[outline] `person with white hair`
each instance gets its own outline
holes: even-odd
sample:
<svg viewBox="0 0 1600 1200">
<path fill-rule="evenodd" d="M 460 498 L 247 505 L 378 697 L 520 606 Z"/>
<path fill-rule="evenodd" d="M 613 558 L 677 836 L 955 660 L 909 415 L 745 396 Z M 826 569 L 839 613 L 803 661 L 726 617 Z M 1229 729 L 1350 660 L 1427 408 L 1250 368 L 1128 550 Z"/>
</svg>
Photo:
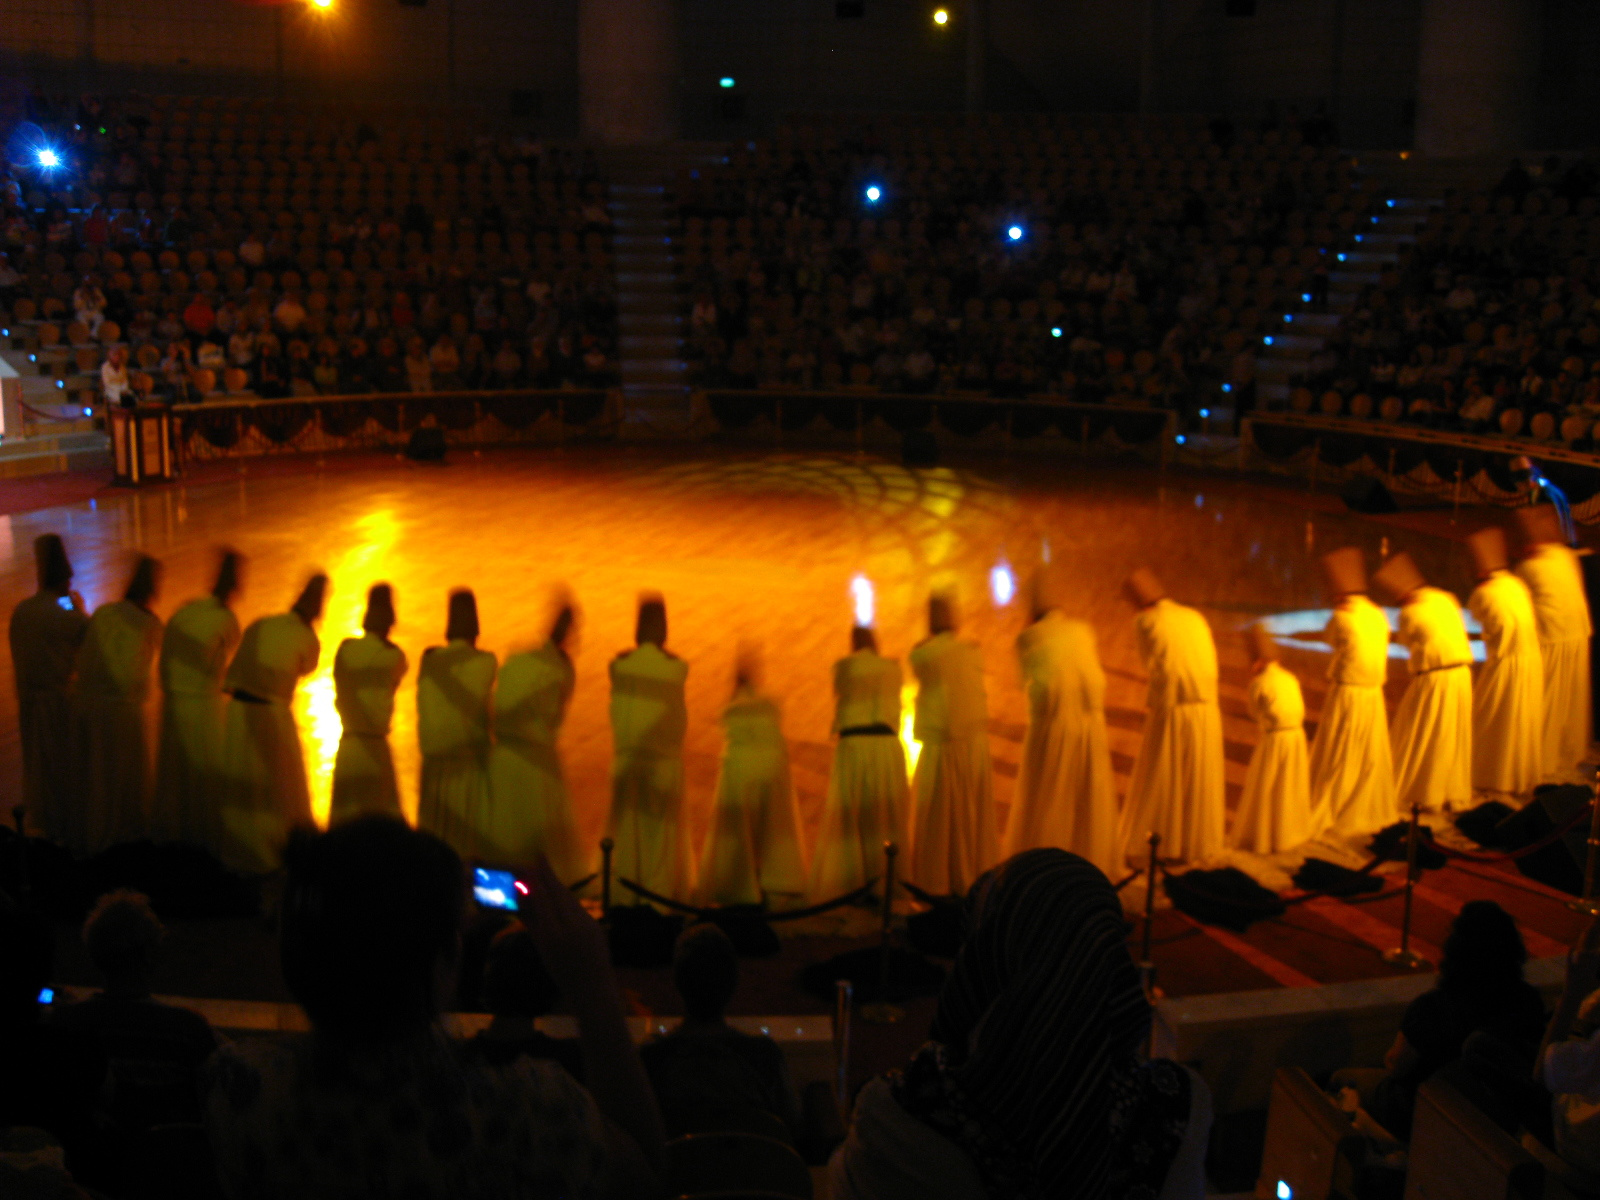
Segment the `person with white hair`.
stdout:
<svg viewBox="0 0 1600 1200">
<path fill-rule="evenodd" d="M 289 611 L 257 619 L 245 629 L 223 684 L 230 697 L 224 722 L 222 807 L 218 852 L 226 866 L 246 874 L 264 874 L 277 869 L 291 828 L 312 825 L 310 795 L 301 740 L 291 707 L 298 682 L 316 669 L 321 653 L 315 626 L 322 614 L 329 578 L 320 572 L 312 575 Z"/>
<path fill-rule="evenodd" d="M 995 811 L 982 654 L 977 643 L 959 638 L 954 596 L 936 592 L 929 599 L 929 635 L 912 650 L 909 661 L 918 682 L 913 735 L 921 745 L 913 783 L 912 847 L 907 877 L 916 885 L 935 895 L 962 895 L 987 870 L 1001 860 Z"/>
<path fill-rule="evenodd" d="M 1002 859 L 1036 847 L 1057 847 L 1080 855 L 1111 876 L 1120 874 L 1119 813 L 1104 710 L 1106 678 L 1099 659 L 1095 631 L 1087 622 L 1067 617 L 1060 611 L 1060 580 L 1052 573 L 1042 570 L 1034 579 L 1031 593 L 1033 622 L 1015 640 L 1029 712 L 1016 787 L 1002 845 Z"/>
<path fill-rule="evenodd" d="M 721 716 L 725 739 L 711 818 L 698 864 L 698 895 L 701 903 L 720 906 L 793 903 L 804 893 L 807 880 L 779 704 L 761 689 L 761 664 L 753 647 L 742 647 L 737 657 L 733 693 Z"/>
<path fill-rule="evenodd" d="M 693 892 L 694 868 L 684 812 L 683 744 L 688 723 L 684 689 L 689 665 L 666 649 L 667 613 L 662 597 L 647 593 L 638 604 L 635 648 L 618 655 L 610 665 L 610 717 L 613 736 L 612 797 L 607 833 L 614 841 L 613 876 L 628 879 L 668 899 L 686 900 Z"/>
<path fill-rule="evenodd" d="M 1398 816 L 1419 807 L 1424 812 L 1463 811 L 1472 806 L 1472 655 L 1459 601 L 1452 594 L 1429 586 L 1408 554 L 1401 552 L 1391 557 L 1373 577 L 1379 591 L 1401 606 L 1397 640 L 1409 650 L 1411 680 L 1391 723 Z"/>
<path fill-rule="evenodd" d="M 1125 860 L 1141 865 L 1147 861 L 1147 836 L 1160 835 L 1159 857 L 1198 864 L 1216 856 L 1225 846 L 1225 802 L 1223 740 L 1219 703 L 1217 653 L 1209 625 L 1202 613 L 1173 601 L 1154 572 L 1140 567 L 1124 583 L 1124 594 L 1137 610 L 1135 626 L 1140 655 L 1148 675 L 1147 714 L 1142 738 L 1128 786 L 1121 839 Z"/>
<path fill-rule="evenodd" d="M 1507 540 L 1503 529 L 1492 525 L 1467 537 L 1478 583 L 1468 600 L 1468 609 L 1479 622 L 1487 657 L 1473 685 L 1472 781 L 1475 791 L 1507 797 L 1520 806 L 1543 779 L 1543 736 L 1544 670 L 1533 598 L 1526 584 L 1509 570 Z"/>
<path fill-rule="evenodd" d="M 396 772 L 388 739 L 397 689 L 407 670 L 407 655 L 389 636 L 396 622 L 393 591 L 388 583 L 378 583 L 369 589 L 362 636 L 344 639 L 336 650 L 333 668 L 336 708 L 340 716 L 341 734 L 333 769 L 329 820 L 331 824 L 370 813 L 400 817 L 400 802 Z"/>
<path fill-rule="evenodd" d="M 240 639 L 240 625 L 229 604 L 240 585 L 242 557 L 235 551 L 223 550 L 220 555 L 216 579 L 211 593 L 182 605 L 168 620 L 162 641 L 159 666 L 163 695 L 162 719 L 156 788 L 152 799 L 151 828 L 156 837 L 206 846 L 217 845 L 217 803 L 221 782 L 221 744 L 226 697 L 222 687 L 229 662 Z"/>
<path fill-rule="evenodd" d="M 1529 589 L 1533 599 L 1544 671 L 1543 732 L 1543 778 L 1548 781 L 1577 781 L 1578 767 L 1587 755 L 1592 736 L 1590 642 L 1592 623 L 1580 565 L 1565 538 L 1556 509 L 1544 505 L 1515 510 L 1523 548 L 1515 571 Z"/>
</svg>

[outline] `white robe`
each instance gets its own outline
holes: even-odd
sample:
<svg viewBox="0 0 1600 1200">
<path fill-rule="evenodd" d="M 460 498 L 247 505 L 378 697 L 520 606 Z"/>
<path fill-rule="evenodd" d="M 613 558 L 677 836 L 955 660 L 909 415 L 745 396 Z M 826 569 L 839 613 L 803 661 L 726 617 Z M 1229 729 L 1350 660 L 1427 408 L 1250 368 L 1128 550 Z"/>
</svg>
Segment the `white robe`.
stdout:
<svg viewBox="0 0 1600 1200">
<path fill-rule="evenodd" d="M 402 817 L 395 767 L 389 741 L 396 692 L 409 664 L 402 648 L 369 631 L 360 637 L 344 639 L 336 650 L 333 668 L 336 707 L 341 720 L 341 735 L 333 767 L 329 825 L 367 814 L 381 814 L 398 818 Z"/>
<path fill-rule="evenodd" d="M 615 658 L 610 665 L 610 717 L 613 735 L 612 798 L 607 835 L 613 839 L 612 879 L 626 878 L 662 896 L 687 901 L 693 890 L 693 862 L 684 809 L 683 747 L 687 718 L 684 688 L 689 664 L 648 642 Z M 632 893 L 613 884 L 612 903 L 641 902 Z"/>
<path fill-rule="evenodd" d="M 711 819 L 698 865 L 698 896 L 702 905 L 754 905 L 773 898 L 797 898 L 805 891 L 806 876 L 799 836 L 799 821 L 790 779 L 787 751 L 781 728 L 781 711 L 775 702 L 749 688 L 740 688 L 722 713 L 725 742 Z"/>
<path fill-rule="evenodd" d="M 525 867 L 544 854 L 557 877 L 570 884 L 588 873 L 590 856 L 580 845 L 556 742 L 575 683 L 575 670 L 562 648 L 550 642 L 538 649 L 508 656 L 499 673 L 494 701 L 495 744 L 490 753 L 491 816 L 485 832 L 484 859 L 509 866 Z"/>
<path fill-rule="evenodd" d="M 229 662 L 240 639 L 240 624 L 231 610 L 213 595 L 185 603 L 169 618 L 162 641 L 159 666 L 163 698 L 157 781 L 151 804 L 151 829 L 155 837 L 214 848 L 218 844 L 222 777 L 222 740 L 225 699 L 223 684 Z"/>
<path fill-rule="evenodd" d="M 1146 723 L 1128 787 L 1121 838 L 1125 858 L 1136 865 L 1147 863 L 1149 833 L 1161 835 L 1158 857 L 1199 864 L 1224 849 L 1226 821 L 1222 730 L 1217 688 L 1218 670 L 1215 646 L 1210 627 L 1201 613 L 1165 598 L 1139 611 L 1135 623 L 1139 649 L 1149 678 Z"/>
<path fill-rule="evenodd" d="M 151 768 L 148 730 L 152 672 L 160 649 L 162 625 L 158 617 L 131 601 L 123 600 L 101 605 L 93 614 L 78 653 L 74 705 L 76 724 L 76 754 L 83 809 L 83 841 L 73 850 L 92 854 L 115 844 L 145 836 L 148 831 L 148 798 Z"/>
<path fill-rule="evenodd" d="M 1426 812 L 1461 811 L 1472 807 L 1472 688 L 1470 666 L 1473 659 L 1458 600 L 1449 593 L 1426 586 L 1414 592 L 1401 609 L 1398 640 L 1409 649 L 1412 678 L 1392 721 L 1391 736 L 1395 760 L 1396 799 L 1401 813 L 1409 813 L 1414 804 Z"/>
<path fill-rule="evenodd" d="M 1475 789 L 1526 799 L 1543 779 L 1543 734 L 1544 672 L 1533 601 L 1527 586 L 1515 574 L 1498 570 L 1472 592 L 1467 607 L 1481 625 L 1487 658 L 1473 685 L 1472 783 Z"/>
<path fill-rule="evenodd" d="M 1591 617 L 1577 556 L 1566 546 L 1547 544 L 1539 546 L 1517 566 L 1517 572 L 1532 593 L 1544 668 L 1543 741 L 1544 779 L 1571 782 L 1581 777 L 1576 769 L 1587 756 L 1591 739 L 1590 654 Z"/>
<path fill-rule="evenodd" d="M 279 867 L 282 849 L 292 826 L 312 824 L 310 796 L 299 732 L 291 708 L 298 680 L 316 670 L 321 646 L 315 631 L 296 613 L 289 612 L 259 619 L 246 627 L 225 679 L 225 688 L 233 697 L 226 706 L 222 755 L 224 779 L 219 855 L 230 868 L 247 873 L 267 873 Z"/>
<path fill-rule="evenodd" d="M 456 639 L 441 647 L 431 647 L 422 654 L 417 687 L 419 749 L 423 753 L 417 825 L 451 844 L 464 859 L 477 859 L 489 818 L 490 789 L 487 771 L 490 733 L 490 699 L 496 675 L 496 659 L 491 652 L 479 650 L 466 640 Z"/>
<path fill-rule="evenodd" d="M 837 738 L 829 777 L 823 823 L 811 864 L 810 898 L 817 904 L 851 891 L 884 874 L 884 843 L 893 841 L 903 852 L 907 846 L 909 798 L 906 761 L 900 740 L 902 671 L 897 661 L 863 648 L 834 663 L 833 672 L 835 703 L 833 730 Z M 844 730 L 870 730 L 876 726 L 888 732 L 860 732 L 840 737 Z"/>
<path fill-rule="evenodd" d="M 30 829 L 61 845 L 76 845 L 82 841 L 82 808 L 75 784 L 71 687 L 78 652 L 90 619 L 74 607 L 66 594 L 42 591 L 19 602 L 10 618 L 9 637 L 17 699 L 23 769 L 22 796 Z"/>
<path fill-rule="evenodd" d="M 1119 813 L 1104 712 L 1106 677 L 1099 661 L 1094 629 L 1084 621 L 1070 620 L 1053 609 L 1018 635 L 1016 646 L 1030 710 L 1014 799 L 1004 837 L 1002 859 L 1035 847 L 1057 847 L 1076 853 L 1110 876 L 1120 875 Z"/>
<path fill-rule="evenodd" d="M 919 685 L 915 713 L 914 736 L 921 745 L 914 780 L 912 848 L 906 878 L 934 895 L 963 895 L 983 872 L 1000 860 L 993 792 L 986 697 L 981 648 L 950 633 L 937 633 L 912 650 L 909 660 Z"/>
<path fill-rule="evenodd" d="M 1299 846 L 1313 836 L 1307 744 L 1304 730 L 1305 706 L 1301 687 L 1295 675 L 1276 662 L 1270 662 L 1251 679 L 1248 691 L 1249 709 L 1261 733 L 1249 763 L 1242 796 L 1229 831 L 1229 846 L 1261 855 L 1273 855 Z"/>
<path fill-rule="evenodd" d="M 1365 836 L 1399 820 L 1384 687 L 1388 668 L 1389 627 L 1385 613 L 1364 595 L 1345 596 L 1334 610 L 1323 636 L 1333 651 L 1326 678 L 1331 685 L 1324 699 L 1310 753 L 1312 836 L 1328 829 L 1344 837 Z"/>
</svg>

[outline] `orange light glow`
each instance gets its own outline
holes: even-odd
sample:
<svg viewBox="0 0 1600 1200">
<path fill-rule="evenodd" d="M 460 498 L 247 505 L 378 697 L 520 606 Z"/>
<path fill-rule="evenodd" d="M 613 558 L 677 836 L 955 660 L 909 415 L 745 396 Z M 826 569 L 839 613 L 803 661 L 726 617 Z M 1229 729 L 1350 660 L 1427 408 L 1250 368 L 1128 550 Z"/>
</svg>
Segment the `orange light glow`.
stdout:
<svg viewBox="0 0 1600 1200">
<path fill-rule="evenodd" d="M 936 25 L 943 26 L 949 22 L 950 16 L 949 11 L 943 8 L 939 8 L 934 11 L 932 18 Z"/>
<path fill-rule="evenodd" d="M 309 0 L 310 6 L 317 10 L 325 12 L 332 9 L 335 0 Z"/>
<path fill-rule="evenodd" d="M 914 684 L 908 683 L 903 686 L 901 695 L 902 715 L 900 730 L 900 737 L 903 746 L 909 779 L 914 777 L 915 771 L 922 744 L 914 738 L 915 718 L 915 705 L 917 690 Z"/>
</svg>

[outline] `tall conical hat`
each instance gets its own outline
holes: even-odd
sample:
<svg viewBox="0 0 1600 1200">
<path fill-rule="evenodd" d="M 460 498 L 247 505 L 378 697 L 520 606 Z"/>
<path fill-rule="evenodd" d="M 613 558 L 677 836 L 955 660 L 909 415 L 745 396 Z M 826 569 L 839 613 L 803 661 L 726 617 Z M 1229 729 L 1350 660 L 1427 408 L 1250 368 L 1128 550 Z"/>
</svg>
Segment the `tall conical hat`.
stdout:
<svg viewBox="0 0 1600 1200">
<path fill-rule="evenodd" d="M 1498 526 L 1489 526 L 1475 532 L 1467 537 L 1466 542 L 1473 561 L 1475 573 L 1478 578 L 1483 578 L 1495 571 L 1505 569 L 1509 564 L 1507 540 L 1504 530 Z"/>
<path fill-rule="evenodd" d="M 1063 602 L 1065 588 L 1059 570 L 1047 564 L 1041 566 L 1031 579 L 1030 588 L 1032 609 L 1035 615 L 1041 615 L 1051 610 L 1060 608 Z"/>
<path fill-rule="evenodd" d="M 449 593 L 446 640 L 475 640 L 480 634 L 479 618 L 474 593 L 469 589 L 456 589 Z"/>
<path fill-rule="evenodd" d="M 1254 661 L 1278 661 L 1281 657 L 1281 650 L 1276 638 L 1266 625 L 1258 622 L 1249 627 L 1247 634 L 1251 653 Z"/>
<path fill-rule="evenodd" d="M 931 634 L 956 631 L 959 624 L 959 619 L 955 593 L 947 588 L 933 592 L 929 598 L 929 626 Z"/>
<path fill-rule="evenodd" d="M 1346 546 L 1332 551 L 1322 556 L 1321 563 L 1327 583 L 1336 596 L 1352 594 L 1365 594 L 1368 589 L 1364 552 L 1358 547 Z"/>
<path fill-rule="evenodd" d="M 393 603 L 393 595 L 391 584 L 379 583 L 369 589 L 367 604 L 362 626 L 364 630 L 386 635 L 396 624 L 396 616 Z"/>
<path fill-rule="evenodd" d="M 57 533 L 46 533 L 35 538 L 34 546 L 38 583 L 40 590 L 63 592 L 68 590 L 74 573 L 66 553 L 63 541 Z"/>
<path fill-rule="evenodd" d="M 1426 581 L 1410 556 L 1402 551 L 1394 555 L 1374 574 L 1372 582 L 1381 594 L 1396 601 L 1402 601 L 1415 590 L 1426 585 Z"/>
<path fill-rule="evenodd" d="M 1554 506 L 1546 504 L 1522 507 L 1513 510 L 1524 547 L 1532 547 L 1544 544 L 1566 545 L 1566 541 L 1561 522 Z"/>
<path fill-rule="evenodd" d="M 1129 576 L 1123 585 L 1125 595 L 1139 608 L 1147 607 L 1166 597 L 1168 593 L 1158 577 L 1148 568 L 1140 567 Z"/>
</svg>

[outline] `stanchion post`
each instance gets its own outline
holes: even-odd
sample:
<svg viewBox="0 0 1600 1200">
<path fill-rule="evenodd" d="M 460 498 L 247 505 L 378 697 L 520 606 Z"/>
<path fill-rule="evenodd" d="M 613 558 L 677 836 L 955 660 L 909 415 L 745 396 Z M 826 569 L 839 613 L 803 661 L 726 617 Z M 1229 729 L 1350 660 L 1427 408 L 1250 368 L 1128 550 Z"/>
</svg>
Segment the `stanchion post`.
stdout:
<svg viewBox="0 0 1600 1200">
<path fill-rule="evenodd" d="M 1314 494 L 1317 482 L 1317 472 L 1320 459 L 1320 437 L 1314 439 L 1310 467 L 1308 492 Z"/>
<path fill-rule="evenodd" d="M 1600 800 L 1596 799 L 1596 783 L 1591 780 L 1591 819 L 1588 837 L 1583 896 L 1579 899 L 1569 902 L 1569 907 L 1576 911 L 1592 916 L 1600 915 L 1600 899 L 1596 895 L 1597 874 L 1600 874 Z"/>
<path fill-rule="evenodd" d="M 1410 929 L 1412 920 L 1420 808 L 1415 802 L 1412 806 L 1408 833 L 1405 883 L 1400 947 L 1383 956 L 1388 963 L 1407 969 L 1415 969 L 1428 965 L 1425 959 L 1410 949 Z"/>
<path fill-rule="evenodd" d="M 1458 517 L 1461 504 L 1464 470 L 1464 464 L 1463 460 L 1458 460 L 1454 483 L 1453 494 L 1452 524 L 1456 523 Z"/>
<path fill-rule="evenodd" d="M 896 1023 L 905 1017 L 905 1010 L 889 1000 L 892 907 L 895 885 L 895 862 L 899 848 L 892 840 L 884 843 L 885 860 L 883 897 L 881 911 L 880 973 L 879 980 L 880 999 L 862 1007 L 861 1014 L 864 1020 L 879 1024 Z"/>
<path fill-rule="evenodd" d="M 1158 850 L 1161 840 L 1159 833 L 1152 831 L 1148 836 L 1147 880 L 1144 919 L 1141 943 L 1141 960 L 1138 966 L 1146 995 L 1153 995 L 1155 972 L 1152 956 L 1153 921 L 1155 902 L 1155 891 L 1158 869 Z"/>
<path fill-rule="evenodd" d="M 835 1082 L 836 1100 L 840 1114 L 845 1115 L 848 1109 L 848 1088 L 853 998 L 853 985 L 848 979 L 835 980 L 834 1040 L 836 1077 Z"/>
<path fill-rule="evenodd" d="M 612 856 L 614 848 L 614 839 L 607 837 L 600 842 L 602 856 L 601 879 L 601 908 L 602 916 L 608 916 L 611 905 L 611 886 Z"/>
</svg>

